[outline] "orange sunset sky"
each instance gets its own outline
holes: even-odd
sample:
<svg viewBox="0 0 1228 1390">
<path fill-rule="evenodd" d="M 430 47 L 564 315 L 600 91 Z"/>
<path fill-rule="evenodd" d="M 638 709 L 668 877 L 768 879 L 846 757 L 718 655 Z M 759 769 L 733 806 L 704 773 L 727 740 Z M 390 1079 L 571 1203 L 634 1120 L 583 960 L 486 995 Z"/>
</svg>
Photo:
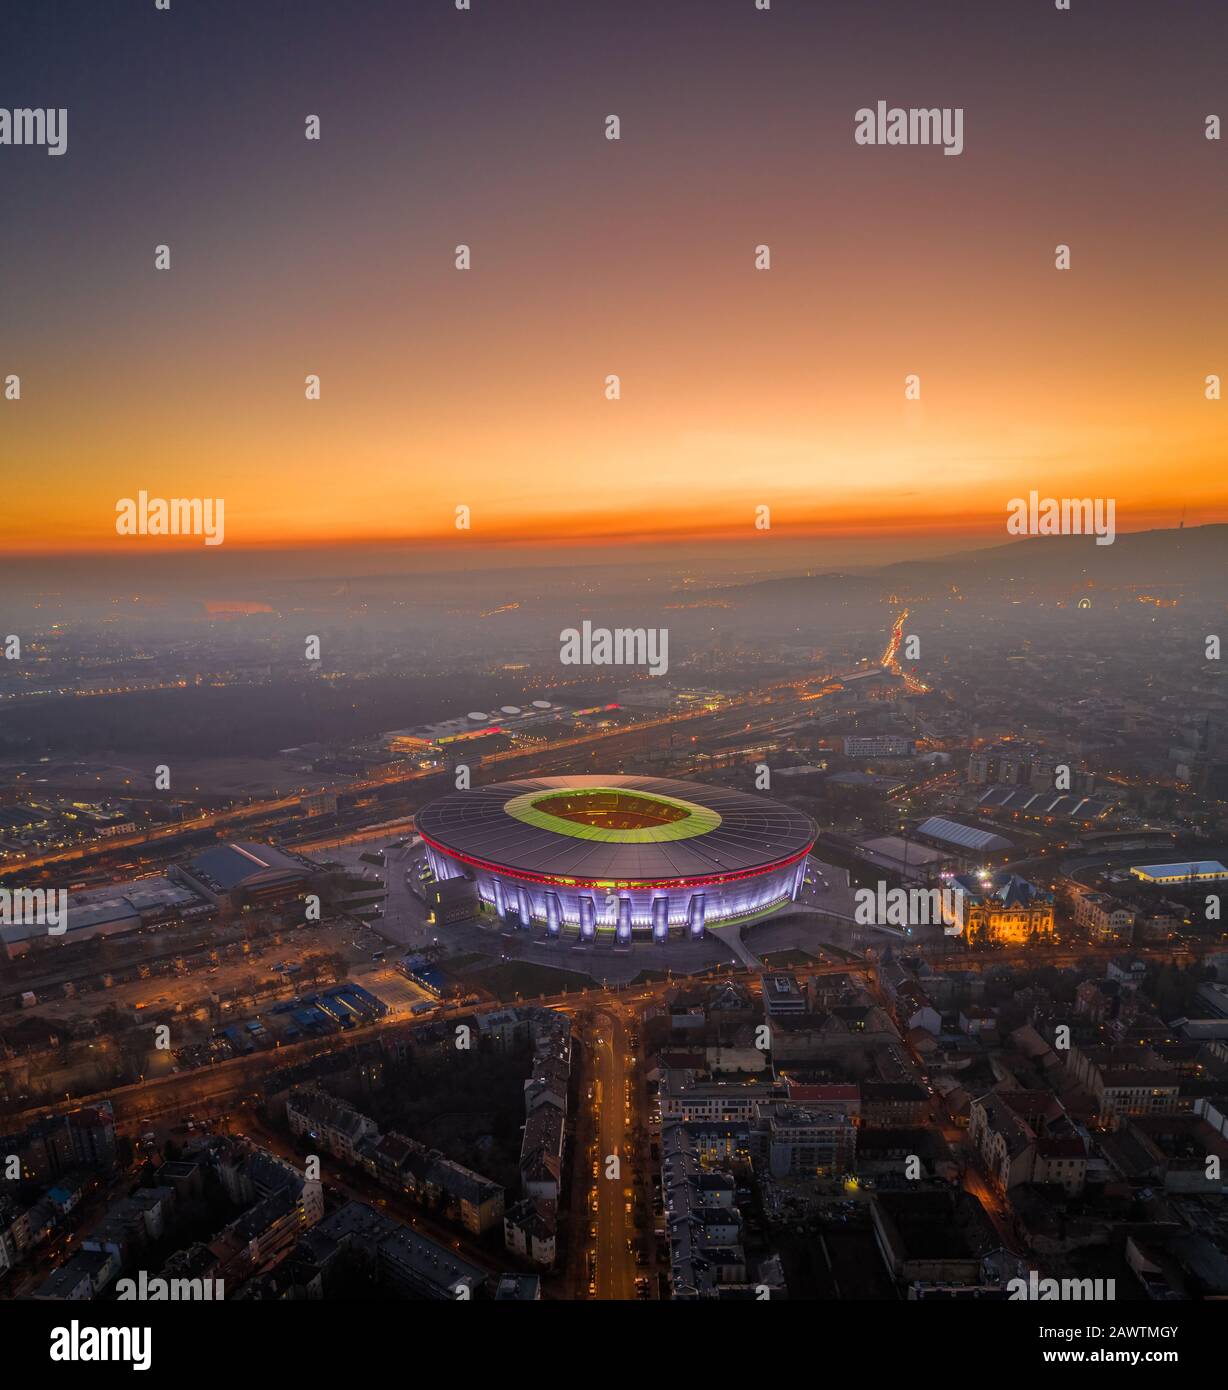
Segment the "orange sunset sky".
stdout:
<svg viewBox="0 0 1228 1390">
<path fill-rule="evenodd" d="M 457 538 L 454 508 L 471 507 L 470 543 L 567 543 L 754 533 L 754 507 L 767 504 L 780 534 L 960 536 L 1003 542 L 1008 499 L 1028 493 L 1116 497 L 1119 530 L 1228 518 L 1228 404 L 1205 399 L 1205 377 L 1228 374 L 1225 145 L 1203 139 L 1204 116 L 1224 94 L 1211 45 L 1162 7 L 1125 5 L 1112 27 L 1073 14 L 1058 43 L 1047 16 L 1014 13 L 1010 27 L 973 7 L 924 70 L 914 56 L 934 21 L 898 4 L 892 25 L 837 4 L 822 19 L 790 9 L 761 24 L 750 6 L 678 6 L 646 52 L 639 30 L 549 3 L 476 15 L 466 30 L 435 15 L 355 33 L 325 9 L 305 42 L 273 56 L 272 22 L 247 13 L 234 30 L 138 32 L 83 10 L 80 58 L 57 49 L 52 26 L 26 37 L 46 47 L 43 87 L 70 109 L 70 152 L 2 151 L 13 186 L 0 375 L 21 374 L 21 400 L 0 402 L 6 485 L 0 541 L 8 551 L 124 549 L 113 527 L 119 497 L 223 497 L 228 548 Z M 855 146 L 854 111 L 879 99 L 965 108 L 965 153 Z M 1140 92 L 1129 56 L 1149 50 L 1159 77 Z M 146 75 L 132 85 L 114 81 L 120 54 Z M 302 139 L 306 111 L 322 113 L 322 141 Z M 171 245 L 171 270 L 153 271 L 155 244 Z M 453 269 L 458 242 L 472 246 L 473 270 Z M 905 374 L 921 375 L 921 401 L 904 400 Z M 1054 270 L 1056 244 L 1072 246 L 1072 270 Z M 604 139 L 606 113 L 620 113 L 622 140 Z M 306 374 L 321 375 L 321 400 L 304 400 Z M 606 374 L 621 376 L 622 400 L 604 399 Z M 772 270 L 753 269 L 758 244 L 771 246 Z"/>
</svg>

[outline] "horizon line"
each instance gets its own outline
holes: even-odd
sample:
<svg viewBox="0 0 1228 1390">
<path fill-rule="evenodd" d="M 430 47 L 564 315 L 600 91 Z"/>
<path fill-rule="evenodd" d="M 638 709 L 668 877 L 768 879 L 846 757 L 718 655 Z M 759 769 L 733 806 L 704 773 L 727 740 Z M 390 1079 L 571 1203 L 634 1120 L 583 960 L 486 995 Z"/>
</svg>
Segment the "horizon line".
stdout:
<svg viewBox="0 0 1228 1390">
<path fill-rule="evenodd" d="M 992 549 L 1033 540 L 1080 539 L 1076 537 L 1008 535 L 998 521 L 990 530 L 976 517 L 941 526 L 905 525 L 893 518 L 877 527 L 831 525 L 822 527 L 781 523 L 763 531 L 748 527 L 708 527 L 691 530 L 615 531 L 543 537 L 501 532 L 478 535 L 471 531 L 396 536 L 360 534 L 318 540 L 296 537 L 227 542 L 217 547 L 203 547 L 200 536 L 134 537 L 72 545 L 15 547 L 8 541 L 0 564 L 32 559 L 123 558 L 136 555 L 181 556 L 240 552 L 247 555 L 274 555 L 335 553 L 358 549 L 376 553 L 414 547 L 443 552 L 462 547 L 493 550 L 538 550 L 568 552 L 582 545 L 612 550 L 678 543 L 700 547 L 739 541 L 745 544 L 768 544 L 773 538 L 794 542 L 838 539 L 847 543 L 871 545 L 898 539 L 952 541 L 963 538 L 985 544 L 960 547 Z M 1115 528 L 1118 536 L 1205 528 L 1228 524 L 1228 515 L 1221 520 L 1151 524 Z"/>
</svg>

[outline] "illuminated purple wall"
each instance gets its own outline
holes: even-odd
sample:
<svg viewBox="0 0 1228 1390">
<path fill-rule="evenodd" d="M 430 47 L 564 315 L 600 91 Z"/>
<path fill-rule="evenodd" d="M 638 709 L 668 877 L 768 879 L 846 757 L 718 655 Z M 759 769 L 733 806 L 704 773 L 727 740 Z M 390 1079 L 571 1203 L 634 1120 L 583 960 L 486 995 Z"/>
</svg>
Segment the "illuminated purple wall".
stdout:
<svg viewBox="0 0 1228 1390">
<path fill-rule="evenodd" d="M 661 938 L 662 922 L 667 915 L 669 936 L 701 935 L 702 928 L 784 907 L 795 898 L 803 875 L 805 861 L 725 885 L 711 884 L 669 892 L 661 889 L 619 890 L 606 895 L 599 890 L 579 890 L 520 881 L 511 875 L 469 868 L 428 845 L 427 856 L 437 880 L 472 874 L 481 901 L 515 925 L 542 928 L 553 933 L 586 936 L 597 934 L 629 939 Z M 696 899 L 702 897 L 702 918 L 697 932 L 695 919 L 699 906 Z"/>
</svg>

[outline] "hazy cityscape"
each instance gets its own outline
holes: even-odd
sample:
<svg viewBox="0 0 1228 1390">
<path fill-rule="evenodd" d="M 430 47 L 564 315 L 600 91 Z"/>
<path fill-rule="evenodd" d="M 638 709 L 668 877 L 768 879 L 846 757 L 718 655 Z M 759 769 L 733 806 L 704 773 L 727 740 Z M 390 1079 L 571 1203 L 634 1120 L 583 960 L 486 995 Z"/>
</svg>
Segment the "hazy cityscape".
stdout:
<svg viewBox="0 0 1228 1390">
<path fill-rule="evenodd" d="M 1006 1298 L 1018 1278 L 1112 1282 L 1117 1300 L 1216 1298 L 1228 1292 L 1228 1207 L 1218 1165 L 1228 1151 L 1228 936 L 1218 916 L 1228 830 L 1228 742 L 1220 670 L 1206 643 L 1222 612 L 1223 527 L 1131 533 L 1103 551 L 1060 537 L 845 573 L 721 579 L 713 569 L 538 569 L 294 582 L 249 575 L 244 600 L 203 598 L 193 619 L 167 618 L 189 595 L 29 590 L 21 660 L 4 664 L 0 864 L 5 900 L 0 1085 L 7 1173 L 0 1238 L 7 1297 L 110 1299 L 132 1278 L 213 1282 L 230 1299 L 455 1297 L 676 1300 Z M 458 862 L 422 810 L 491 787 L 642 785 L 642 795 L 743 796 L 793 808 L 803 847 L 796 877 L 764 911 L 709 888 L 706 925 L 634 914 L 550 919 Z M 558 634 L 586 616 L 669 630 L 668 673 L 560 664 Z M 588 824 L 639 824 L 627 798 Z"/>
</svg>

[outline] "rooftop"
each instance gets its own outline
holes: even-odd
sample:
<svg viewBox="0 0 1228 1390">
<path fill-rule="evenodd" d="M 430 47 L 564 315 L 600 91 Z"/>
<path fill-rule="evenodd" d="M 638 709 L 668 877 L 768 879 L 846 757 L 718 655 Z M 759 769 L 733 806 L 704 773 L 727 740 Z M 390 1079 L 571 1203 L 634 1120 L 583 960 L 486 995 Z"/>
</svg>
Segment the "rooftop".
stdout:
<svg viewBox="0 0 1228 1390">
<path fill-rule="evenodd" d="M 684 882 L 756 871 L 801 857 L 815 841 L 815 824 L 801 811 L 769 799 L 726 788 L 657 778 L 576 776 L 498 783 L 444 796 L 419 811 L 416 827 L 428 843 L 468 864 L 553 881 Z"/>
<path fill-rule="evenodd" d="M 931 816 L 917 826 L 915 833 L 975 851 L 988 853 L 1011 849 L 1012 842 L 1001 835 L 967 826 L 955 821 L 939 816 Z"/>
<path fill-rule="evenodd" d="M 190 861 L 186 869 L 191 876 L 220 891 L 230 891 L 241 886 L 261 886 L 293 881 L 314 872 L 316 866 L 303 857 L 266 844 L 236 841 L 207 849 Z"/>
</svg>

